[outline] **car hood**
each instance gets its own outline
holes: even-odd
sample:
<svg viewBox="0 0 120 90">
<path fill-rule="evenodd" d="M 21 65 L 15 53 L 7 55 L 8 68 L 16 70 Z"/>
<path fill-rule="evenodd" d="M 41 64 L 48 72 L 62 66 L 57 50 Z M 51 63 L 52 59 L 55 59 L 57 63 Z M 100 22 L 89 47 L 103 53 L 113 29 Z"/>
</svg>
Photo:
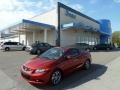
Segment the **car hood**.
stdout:
<svg viewBox="0 0 120 90">
<path fill-rule="evenodd" d="M 23 65 L 32 69 L 43 68 L 47 67 L 54 63 L 56 60 L 50 60 L 40 57 L 37 57 L 33 58 L 27 61 L 27 62 Z"/>
</svg>

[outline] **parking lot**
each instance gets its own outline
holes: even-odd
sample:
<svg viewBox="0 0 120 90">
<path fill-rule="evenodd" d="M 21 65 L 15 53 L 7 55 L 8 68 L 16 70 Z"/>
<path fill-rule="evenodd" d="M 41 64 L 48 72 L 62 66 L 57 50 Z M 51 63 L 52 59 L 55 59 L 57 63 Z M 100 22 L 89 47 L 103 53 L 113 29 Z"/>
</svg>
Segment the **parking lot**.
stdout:
<svg viewBox="0 0 120 90">
<path fill-rule="evenodd" d="M 53 87 L 53 86 L 46 85 L 44 86 L 40 86 L 32 85 L 28 83 L 20 77 L 20 74 L 19 69 L 22 64 L 27 60 L 33 57 L 35 56 L 33 55 L 29 55 L 29 53 L 28 52 L 20 51 L 14 51 L 4 52 L 0 51 L 0 70 L 6 74 L 10 79 L 14 80 L 17 85 L 17 90 L 39 90 L 43 89 L 56 90 L 71 89 L 77 86 L 79 86 L 93 79 L 98 79 L 98 77 L 102 75 L 106 72 L 108 67 L 106 67 L 106 64 L 110 62 L 120 56 L 120 52 L 119 50 L 116 50 L 112 51 L 103 51 L 95 52 L 91 52 L 92 56 L 92 61 L 93 59 L 92 64 L 93 62 L 91 69 L 87 71 L 83 70 L 77 71 L 70 75 L 66 77 L 64 77 L 63 81 L 58 85 Z M 94 72 L 95 72 L 100 69 L 102 69 L 103 70 L 99 73 L 94 74 L 93 77 L 87 78 L 88 76 Z M 13 89 L 8 89 L 10 90 L 14 90 L 14 86 Z"/>
</svg>

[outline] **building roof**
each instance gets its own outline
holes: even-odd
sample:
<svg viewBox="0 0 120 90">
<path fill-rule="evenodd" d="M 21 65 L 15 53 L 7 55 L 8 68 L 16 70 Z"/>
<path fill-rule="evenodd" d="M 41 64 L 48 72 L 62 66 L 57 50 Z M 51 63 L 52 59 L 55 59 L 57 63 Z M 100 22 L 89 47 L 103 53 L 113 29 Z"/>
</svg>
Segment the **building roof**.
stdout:
<svg viewBox="0 0 120 90">
<path fill-rule="evenodd" d="M 23 23 L 28 23 L 36 25 L 41 25 L 39 26 L 50 28 L 54 28 L 54 26 L 52 25 L 47 24 L 43 23 L 37 22 L 30 20 L 23 19 L 22 22 Z"/>
</svg>

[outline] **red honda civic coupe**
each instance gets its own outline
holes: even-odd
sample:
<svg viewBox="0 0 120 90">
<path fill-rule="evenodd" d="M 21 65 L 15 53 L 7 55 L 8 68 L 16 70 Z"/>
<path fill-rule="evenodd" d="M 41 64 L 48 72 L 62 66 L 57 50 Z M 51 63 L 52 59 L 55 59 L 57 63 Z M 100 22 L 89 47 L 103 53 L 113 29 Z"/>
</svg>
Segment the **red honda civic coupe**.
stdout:
<svg viewBox="0 0 120 90">
<path fill-rule="evenodd" d="M 30 60 L 29 60 L 22 65 L 20 70 L 21 72 L 21 76 L 30 83 L 35 84 L 47 84 L 49 82 L 54 85 L 58 84 L 62 79 L 63 76 L 67 75 L 76 70 L 82 67 L 84 67 L 84 69 L 89 69 L 91 65 L 91 57 L 90 53 L 85 51 L 84 52 L 77 50 L 79 49 L 73 48 L 67 48 L 56 47 L 52 48 L 48 50 L 42 54 L 33 58 Z"/>
</svg>

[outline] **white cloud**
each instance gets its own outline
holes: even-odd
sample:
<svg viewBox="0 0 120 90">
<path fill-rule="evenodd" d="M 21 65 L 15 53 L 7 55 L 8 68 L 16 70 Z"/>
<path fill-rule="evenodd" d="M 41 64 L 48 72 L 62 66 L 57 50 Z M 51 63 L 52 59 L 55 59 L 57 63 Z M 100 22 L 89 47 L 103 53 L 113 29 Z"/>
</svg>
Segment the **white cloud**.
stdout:
<svg viewBox="0 0 120 90">
<path fill-rule="evenodd" d="M 116 3 L 120 3 L 120 0 L 112 0 Z"/>
<path fill-rule="evenodd" d="M 26 18 L 24 19 L 30 18 L 37 14 L 42 13 L 44 11 L 46 11 L 56 7 L 57 4 L 56 3 L 61 0 L 0 0 L 0 30 L 4 29 L 4 28 L 9 26 L 14 23 L 19 21 L 20 20 Z M 76 4 L 72 4 L 71 6 L 75 9 L 82 12 L 84 11 L 84 7 L 82 5 Z"/>
<path fill-rule="evenodd" d="M 71 5 L 72 8 L 78 11 L 83 12 L 85 11 L 83 10 L 85 10 L 83 6 L 79 4 L 75 4 Z"/>
<path fill-rule="evenodd" d="M 42 7 L 43 3 L 42 4 L 41 0 L 38 2 L 34 2 L 27 0 L 22 1 L 18 0 L 0 0 L 0 30 L 4 29 L 4 28 L 9 26 L 14 23 L 22 19 L 27 18 L 25 19 L 33 17 L 35 15 L 39 12 L 40 14 L 40 10 L 42 13 L 41 7 L 45 8 L 44 7 L 43 5 Z"/>
<path fill-rule="evenodd" d="M 55 8 L 57 4 L 58 1 L 61 1 L 59 0 L 49 0 L 52 7 Z"/>
</svg>

